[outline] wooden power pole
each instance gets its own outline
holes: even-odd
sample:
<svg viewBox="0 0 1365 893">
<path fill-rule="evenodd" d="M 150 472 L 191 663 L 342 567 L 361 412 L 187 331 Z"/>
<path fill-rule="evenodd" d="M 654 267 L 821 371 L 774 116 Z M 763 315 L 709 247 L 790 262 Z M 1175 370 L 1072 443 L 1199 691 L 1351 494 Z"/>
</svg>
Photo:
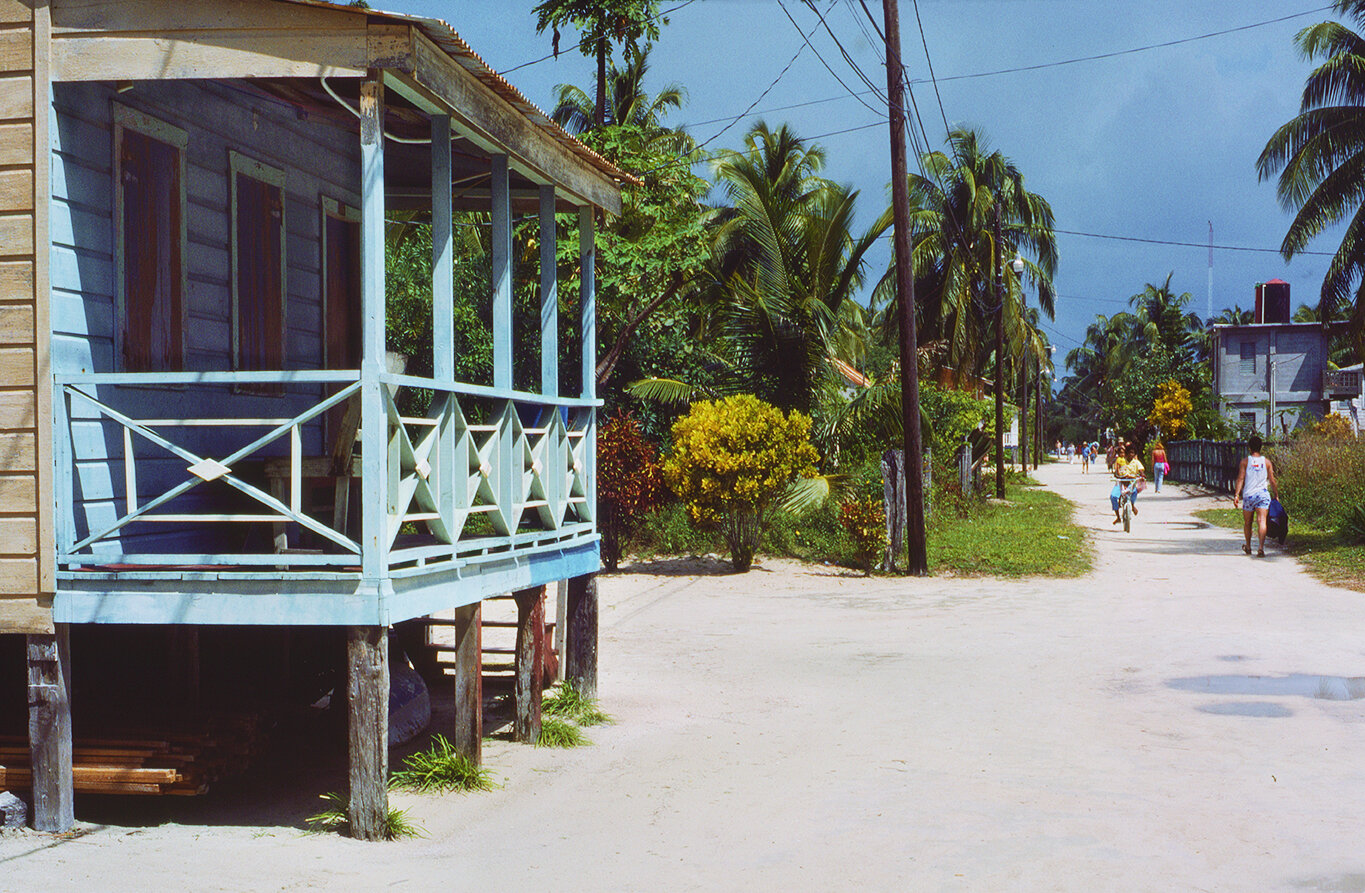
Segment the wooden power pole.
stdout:
<svg viewBox="0 0 1365 893">
<path fill-rule="evenodd" d="M 893 218 L 899 336 L 904 465 L 906 481 L 908 562 L 907 573 L 921 577 L 928 574 L 923 492 L 922 451 L 918 385 L 917 347 L 906 153 L 905 114 L 897 0 L 883 0 L 886 44 Z"/>
<path fill-rule="evenodd" d="M 995 206 L 993 259 L 994 267 L 994 291 L 997 304 L 995 326 L 995 424 L 996 428 L 995 451 L 996 477 L 996 497 L 1003 500 L 1005 496 L 1004 475 L 1004 291 L 1003 284 L 1001 223 L 998 193 Z"/>
</svg>

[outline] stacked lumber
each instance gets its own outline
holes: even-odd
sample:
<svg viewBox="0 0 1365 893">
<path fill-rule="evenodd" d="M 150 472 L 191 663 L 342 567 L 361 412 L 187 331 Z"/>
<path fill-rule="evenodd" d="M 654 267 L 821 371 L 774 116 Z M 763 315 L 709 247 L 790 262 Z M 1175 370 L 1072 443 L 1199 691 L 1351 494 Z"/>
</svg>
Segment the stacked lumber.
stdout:
<svg viewBox="0 0 1365 893">
<path fill-rule="evenodd" d="M 216 717 L 202 729 L 149 736 L 134 735 L 107 738 L 77 737 L 73 740 L 73 789 L 78 793 L 191 796 L 206 793 L 211 782 L 244 771 L 261 746 L 260 723 L 253 717 Z M 0 789 L 32 789 L 32 777 L 28 742 L 24 737 L 0 735 Z"/>
</svg>

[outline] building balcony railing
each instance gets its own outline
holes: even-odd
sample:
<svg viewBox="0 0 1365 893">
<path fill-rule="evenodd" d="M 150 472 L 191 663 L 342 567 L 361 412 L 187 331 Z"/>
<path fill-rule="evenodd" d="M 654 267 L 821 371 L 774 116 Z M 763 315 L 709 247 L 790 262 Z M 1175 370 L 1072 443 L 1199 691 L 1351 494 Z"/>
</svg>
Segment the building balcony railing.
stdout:
<svg viewBox="0 0 1365 893">
<path fill-rule="evenodd" d="M 1362 392 L 1362 375 L 1360 370 L 1343 371 L 1339 370 L 1324 370 L 1323 375 L 1322 387 L 1324 395 L 1333 399 L 1339 399 L 1360 396 Z"/>
<path fill-rule="evenodd" d="M 360 574 L 362 566 L 396 576 L 592 543 L 596 537 L 592 480 L 596 400 L 557 397 L 388 373 L 364 380 L 358 372 L 292 372 L 68 374 L 56 376 L 54 394 L 58 568 L 62 576 L 92 570 L 197 570 Z M 338 419 L 369 398 L 383 437 L 356 436 L 354 457 L 339 467 L 327 442 L 340 429 Z M 322 511 L 308 495 L 336 482 L 333 506 Z M 282 405 L 295 415 L 270 412 Z"/>
</svg>

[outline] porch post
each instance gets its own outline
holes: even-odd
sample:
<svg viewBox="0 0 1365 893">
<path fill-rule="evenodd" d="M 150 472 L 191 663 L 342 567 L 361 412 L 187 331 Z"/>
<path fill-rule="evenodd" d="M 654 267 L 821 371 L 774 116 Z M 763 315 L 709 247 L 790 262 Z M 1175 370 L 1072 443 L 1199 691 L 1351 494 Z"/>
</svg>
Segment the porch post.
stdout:
<svg viewBox="0 0 1365 893">
<path fill-rule="evenodd" d="M 454 679 L 455 693 L 453 743 L 456 750 L 477 763 L 481 763 L 482 717 L 482 674 L 481 603 L 455 608 L 455 675 Z"/>
<path fill-rule="evenodd" d="M 381 73 L 372 70 L 360 86 L 361 211 L 361 295 L 363 312 L 361 378 L 362 473 L 362 577 L 364 586 L 377 592 L 387 571 L 387 421 L 380 378 L 386 367 L 385 264 L 385 197 L 383 148 L 384 93 Z M 361 840 L 381 839 L 388 809 L 387 778 L 388 661 L 386 625 L 348 627 L 349 806 L 352 834 Z"/>
<path fill-rule="evenodd" d="M 376 587 L 387 568 L 387 463 L 387 420 L 379 377 L 385 370 L 386 340 L 385 295 L 385 203 L 383 145 L 384 101 L 382 75 L 372 71 L 360 88 L 361 210 L 361 292 L 363 312 L 361 377 L 362 473 L 362 574 L 366 584 Z"/>
<path fill-rule="evenodd" d="M 596 399 L 596 360 L 595 251 L 593 207 L 584 205 L 579 212 L 579 225 L 581 280 L 580 292 L 582 363 L 582 398 Z M 584 410 L 589 414 L 589 423 L 585 433 L 586 447 L 584 451 L 585 465 L 585 507 L 589 517 L 596 522 L 596 407 L 588 407 Z"/>
<path fill-rule="evenodd" d="M 586 698 L 597 698 L 598 603 L 595 573 L 569 579 L 567 590 L 565 652 L 563 676 Z M 593 210 L 591 206 L 582 206 L 579 215 L 581 283 L 582 395 L 584 399 L 596 399 L 595 274 L 595 251 Z M 596 408 L 588 406 L 589 422 L 585 435 L 585 484 L 586 508 L 591 519 L 596 520 Z"/>
<path fill-rule="evenodd" d="M 540 737 L 543 670 L 544 666 L 545 628 L 544 616 L 546 588 L 544 585 L 514 592 L 518 612 L 515 663 L 515 710 L 513 735 L 515 741 L 535 744 Z"/>
<path fill-rule="evenodd" d="M 491 161 L 491 196 L 492 287 L 493 383 L 495 388 L 511 389 L 513 385 L 512 366 L 512 293 L 510 188 L 507 155 L 493 155 Z"/>
<path fill-rule="evenodd" d="M 63 832 L 70 830 L 74 824 L 69 639 L 68 624 L 56 624 L 55 634 L 28 635 L 26 644 L 29 709 L 29 730 L 33 802 L 33 827 L 38 831 Z"/>
<path fill-rule="evenodd" d="M 433 267 L 433 375 L 438 381 L 454 379 L 453 272 L 452 177 L 451 168 L 451 132 L 449 115 L 432 115 L 431 120 L 431 171 Z M 438 510 L 444 523 L 450 525 L 454 516 L 455 453 L 449 405 L 440 417 L 436 460 L 437 470 L 436 482 Z M 445 402 L 454 401 L 453 395 L 446 395 Z M 452 537 L 458 537 L 458 531 L 451 531 Z"/>
<path fill-rule="evenodd" d="M 389 688 L 387 629 L 381 626 L 348 627 L 348 685 L 350 820 L 352 836 L 364 840 L 383 839 L 388 809 L 387 787 L 388 761 L 387 735 Z"/>
<path fill-rule="evenodd" d="M 541 185 L 539 192 L 539 220 L 541 299 L 541 392 L 544 397 L 558 396 L 558 303 L 556 250 L 555 187 L 551 185 Z"/>
<path fill-rule="evenodd" d="M 565 647 L 564 676 L 585 698 L 597 698 L 598 604 L 596 577 L 594 573 L 572 578 L 568 581 L 567 618 L 567 639 Z"/>
</svg>

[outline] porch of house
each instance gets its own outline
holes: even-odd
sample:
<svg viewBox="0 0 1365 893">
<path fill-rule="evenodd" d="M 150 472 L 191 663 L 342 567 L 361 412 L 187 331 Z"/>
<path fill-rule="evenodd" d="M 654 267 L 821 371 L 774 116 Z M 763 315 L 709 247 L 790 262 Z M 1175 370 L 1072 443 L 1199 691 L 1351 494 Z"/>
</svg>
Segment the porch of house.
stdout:
<svg viewBox="0 0 1365 893">
<path fill-rule="evenodd" d="M 594 521 L 594 394 L 593 205 L 518 160 L 516 151 L 467 126 L 449 99 L 402 73 L 374 70 L 365 79 L 316 79 L 53 85 L 53 451 L 55 460 L 56 636 L 30 638 L 29 689 L 54 693 L 31 710 L 37 826 L 56 831 L 71 825 L 69 630 L 75 624 L 346 628 L 352 822 L 358 837 L 377 837 L 387 810 L 388 627 L 410 620 L 453 611 L 457 747 L 477 759 L 480 749 L 478 605 L 491 595 L 514 592 L 519 605 L 516 737 L 533 742 L 539 733 L 539 680 L 534 677 L 546 584 L 568 580 L 566 675 L 591 694 L 595 688 L 597 534 Z M 395 207 L 417 212 L 432 230 L 432 369 L 416 375 L 386 361 L 385 215 Z M 486 210 L 491 238 L 492 381 L 471 384 L 455 378 L 452 274 L 454 210 Z M 516 210 L 539 218 L 540 388 L 513 387 L 513 230 Z M 580 246 L 578 319 L 560 325 L 555 212 L 576 214 Z M 168 203 L 131 194 L 138 174 L 125 132 L 160 141 L 176 174 Z M 91 129 L 109 131 L 100 149 L 117 159 L 107 180 L 91 187 L 83 140 Z M 582 363 L 575 394 L 560 394 L 559 345 L 573 338 Z M 277 212 L 255 228 L 243 220 L 252 188 Z M 192 112 L 205 96 L 226 110 L 215 133 Z M 148 312 L 161 353 L 148 355 L 137 327 Z M 308 150 L 348 143 L 333 165 L 315 163 Z M 102 225 L 114 229 L 111 258 L 101 261 Z"/>
</svg>

